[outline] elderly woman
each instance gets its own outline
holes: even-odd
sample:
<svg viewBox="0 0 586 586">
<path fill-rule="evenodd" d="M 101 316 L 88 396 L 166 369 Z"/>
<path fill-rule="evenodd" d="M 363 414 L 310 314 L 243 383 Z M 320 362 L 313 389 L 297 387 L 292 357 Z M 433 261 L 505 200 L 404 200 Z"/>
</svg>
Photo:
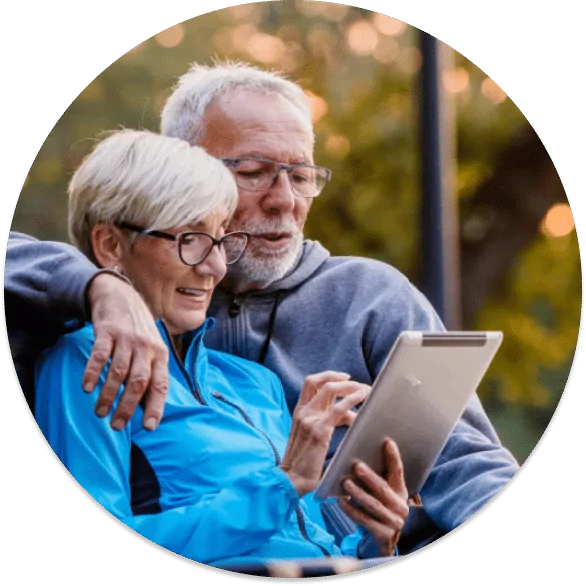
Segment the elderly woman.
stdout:
<svg viewBox="0 0 586 586">
<path fill-rule="evenodd" d="M 327 372 L 307 377 L 298 407 L 291 422 L 278 377 L 260 365 L 204 347 L 204 332 L 214 324 L 205 318 L 212 291 L 225 273 L 227 264 L 237 262 L 247 245 L 247 233 L 224 233 L 238 194 L 231 173 L 216 159 L 180 140 L 128 129 L 114 134 L 99 144 L 77 171 L 70 182 L 70 233 L 75 244 L 98 265 L 117 271 L 131 282 L 147 303 L 170 350 L 170 382 L 164 417 L 156 432 L 144 430 L 139 411 L 124 431 L 113 431 L 108 420 L 93 416 L 96 396 L 82 392 L 82 375 L 94 341 L 91 324 L 65 336 L 41 357 L 37 370 L 37 421 L 54 450 L 79 483 L 112 514 L 145 537 L 187 558 L 215 565 L 296 557 L 303 558 L 344 554 L 358 555 L 361 535 L 349 536 L 339 549 L 325 529 L 317 507 L 310 507 L 307 497 L 318 483 L 331 434 L 337 425 L 352 421 L 352 407 L 363 401 L 369 390 L 341 373 Z M 366 529 L 385 555 L 392 552 L 408 509 L 400 461 L 394 443 L 386 442 L 389 477 L 383 479 L 367 468 L 355 470 L 357 477 L 345 484 L 350 499 L 343 499 L 343 509 Z"/>
</svg>

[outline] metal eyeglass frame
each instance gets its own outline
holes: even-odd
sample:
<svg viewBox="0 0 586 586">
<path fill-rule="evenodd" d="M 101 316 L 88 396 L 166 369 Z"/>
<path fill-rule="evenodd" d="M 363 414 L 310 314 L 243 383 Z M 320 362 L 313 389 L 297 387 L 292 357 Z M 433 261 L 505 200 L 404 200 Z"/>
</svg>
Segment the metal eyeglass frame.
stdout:
<svg viewBox="0 0 586 586">
<path fill-rule="evenodd" d="M 256 190 L 246 186 L 240 186 L 251 191 L 261 191 L 265 189 L 270 189 L 275 183 L 280 172 L 284 169 L 288 174 L 293 170 L 297 168 L 316 169 L 325 172 L 325 179 L 323 185 L 319 191 L 314 196 L 302 195 L 296 193 L 294 184 L 291 182 L 291 188 L 296 196 L 312 199 L 320 195 L 324 187 L 329 181 L 331 177 L 331 170 L 325 167 L 306 164 L 290 164 L 279 163 L 270 159 L 262 157 L 244 157 L 240 158 L 232 159 L 225 158 L 221 159 L 225 165 L 235 170 L 240 162 L 245 161 L 254 161 L 270 163 L 276 166 L 276 171 L 269 185 L 260 189 Z M 238 175 L 236 172 L 236 182 L 238 185 Z"/>
</svg>

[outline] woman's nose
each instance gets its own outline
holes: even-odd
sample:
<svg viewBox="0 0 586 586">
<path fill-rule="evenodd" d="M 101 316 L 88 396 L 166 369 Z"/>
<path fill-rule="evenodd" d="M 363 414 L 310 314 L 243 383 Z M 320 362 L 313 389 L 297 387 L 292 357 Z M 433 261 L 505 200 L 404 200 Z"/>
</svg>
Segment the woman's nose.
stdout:
<svg viewBox="0 0 586 586">
<path fill-rule="evenodd" d="M 225 275 L 227 270 L 225 259 L 225 257 L 222 252 L 219 245 L 214 244 L 211 250 L 204 261 L 193 267 L 195 271 L 204 276 L 208 276 L 212 277 L 218 281 L 222 279 Z"/>
</svg>

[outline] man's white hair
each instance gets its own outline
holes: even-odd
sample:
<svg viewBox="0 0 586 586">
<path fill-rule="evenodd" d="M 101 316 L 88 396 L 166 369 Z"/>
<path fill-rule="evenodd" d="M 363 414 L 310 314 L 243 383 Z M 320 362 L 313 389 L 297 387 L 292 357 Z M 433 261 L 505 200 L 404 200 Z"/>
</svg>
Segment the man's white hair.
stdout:
<svg viewBox="0 0 586 586">
<path fill-rule="evenodd" d="M 187 73 L 181 77 L 172 94 L 167 101 L 161 116 L 161 130 L 162 134 L 183 139 L 192 144 L 199 144 L 203 138 L 205 130 L 203 122 L 206 110 L 214 99 L 233 90 L 242 89 L 255 93 L 281 95 L 298 109 L 313 135 L 311 108 L 311 102 L 300 86 L 275 72 L 262 70 L 256 67 L 240 62 L 224 62 L 209 66 L 193 64 Z"/>
<path fill-rule="evenodd" d="M 95 147 L 74 174 L 68 186 L 69 202 L 69 232 L 73 243 L 91 259 L 95 261 L 91 241 L 92 227 L 101 222 L 115 224 L 121 222 L 131 223 L 149 230 L 162 230 L 197 223 L 211 212 L 225 207 L 229 215 L 234 212 L 237 200 L 237 188 L 232 174 L 223 163 L 207 154 L 203 149 L 191 146 L 183 140 L 159 135 L 151 132 L 124 129 L 113 133 Z"/>
</svg>

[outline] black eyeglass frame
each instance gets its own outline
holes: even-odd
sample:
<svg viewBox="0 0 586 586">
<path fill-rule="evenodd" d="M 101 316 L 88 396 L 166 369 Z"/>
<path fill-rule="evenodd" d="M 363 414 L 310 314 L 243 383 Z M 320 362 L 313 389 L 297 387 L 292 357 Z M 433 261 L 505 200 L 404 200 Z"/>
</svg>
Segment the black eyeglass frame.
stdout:
<svg viewBox="0 0 586 586">
<path fill-rule="evenodd" d="M 226 266 L 234 264 L 240 260 L 246 249 L 250 240 L 251 234 L 243 231 L 239 231 L 229 232 L 221 238 L 216 238 L 206 232 L 200 231 L 188 231 L 175 235 L 156 230 L 146 230 L 140 227 L 127 222 L 120 222 L 115 224 L 120 228 L 144 235 L 165 239 L 171 241 L 176 241 L 178 244 L 178 252 L 181 262 L 188 266 L 196 266 L 205 261 L 215 246 L 221 247 L 225 240 L 235 235 L 244 236 L 246 241 L 241 253 L 235 260 L 229 262 L 225 261 Z M 184 260 L 182 253 L 182 239 L 192 234 L 195 235 L 204 235 L 211 239 L 212 245 L 208 252 L 204 255 L 202 259 L 195 263 L 189 263 Z"/>
<path fill-rule="evenodd" d="M 264 157 L 243 157 L 234 159 L 225 158 L 221 159 L 225 165 L 236 170 L 239 163 L 243 161 L 254 161 L 270 163 L 276 166 L 277 170 L 270 184 L 265 188 L 255 190 L 245 186 L 242 187 L 251 191 L 262 191 L 262 189 L 270 189 L 275 183 L 280 172 L 284 170 L 288 173 L 297 168 L 316 169 L 325 172 L 325 178 L 323 186 L 314 196 L 300 195 L 296 193 L 293 184 L 292 189 L 296 196 L 308 199 L 313 199 L 321 194 L 322 191 L 326 184 L 330 181 L 331 175 L 331 169 L 321 166 L 311 165 L 302 163 L 298 164 L 288 164 L 280 163 Z M 238 185 L 238 176 L 236 173 L 236 181 Z"/>
</svg>

